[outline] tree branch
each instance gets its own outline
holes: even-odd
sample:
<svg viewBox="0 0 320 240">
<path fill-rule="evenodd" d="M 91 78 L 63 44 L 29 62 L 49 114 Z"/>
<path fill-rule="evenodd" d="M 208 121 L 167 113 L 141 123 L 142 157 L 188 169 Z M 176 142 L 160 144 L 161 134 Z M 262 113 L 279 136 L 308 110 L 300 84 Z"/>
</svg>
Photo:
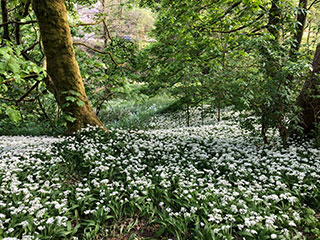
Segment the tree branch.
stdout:
<svg viewBox="0 0 320 240">
<path fill-rule="evenodd" d="M 90 23 L 79 23 L 74 25 L 70 25 L 70 27 L 74 27 L 87 26 L 91 26 L 101 24 L 99 23 L 103 22 L 103 19 L 100 20 L 96 22 Z"/>
<path fill-rule="evenodd" d="M 11 78 L 11 79 L 6 80 L 0 83 L 0 86 L 2 84 L 6 84 L 12 82 L 16 80 L 15 78 Z M 28 79 L 38 77 L 38 74 L 32 74 L 25 76 L 24 79 Z"/>
<path fill-rule="evenodd" d="M 212 22 L 207 24 L 210 24 L 211 26 L 215 24 L 219 21 L 223 19 L 225 17 L 230 13 L 231 13 L 232 10 L 241 4 L 242 1 L 238 1 L 236 2 L 229 7 L 224 13 L 223 15 L 219 17 L 215 20 Z M 205 27 L 200 27 L 200 29 L 205 29 Z"/>
<path fill-rule="evenodd" d="M 24 54 L 31 50 L 38 44 L 39 44 L 39 41 L 38 41 L 34 43 L 30 46 L 22 51 L 23 55 Z"/>
<path fill-rule="evenodd" d="M 29 9 L 31 4 L 31 0 L 28 0 L 25 5 L 25 8 L 23 13 L 23 17 L 26 17 L 29 13 Z"/>
<path fill-rule="evenodd" d="M 214 30 L 211 32 L 220 33 L 230 33 L 238 31 L 248 27 L 256 22 L 261 19 L 264 15 L 265 14 L 262 14 L 259 16 L 254 20 L 246 25 L 239 27 L 238 28 L 226 31 L 220 31 Z"/>
<path fill-rule="evenodd" d="M 312 6 L 320 2 L 319 0 L 314 0 L 307 9 L 308 10 L 310 10 Z"/>
<path fill-rule="evenodd" d="M 107 35 L 111 42 L 113 41 L 111 37 L 110 32 L 107 26 L 107 24 L 105 20 L 103 20 L 104 28 L 107 34 Z"/>
<path fill-rule="evenodd" d="M 25 94 L 16 101 L 16 105 L 17 104 L 22 101 L 24 100 L 22 99 L 25 99 L 36 87 L 37 89 L 38 84 L 39 86 L 40 81 L 37 80 L 37 81 Z"/>
<path fill-rule="evenodd" d="M 236 2 L 228 8 L 224 14 L 215 21 L 212 23 L 214 24 L 221 20 L 222 19 L 226 16 L 235 8 L 240 5 L 242 1 L 237 1 L 239 2 Z"/>
<path fill-rule="evenodd" d="M 113 63 L 119 67 L 123 66 L 125 64 L 118 64 L 111 53 L 109 51 L 107 52 L 102 51 L 94 48 L 84 43 L 80 42 L 73 42 L 74 45 L 80 45 L 85 47 L 91 50 L 101 54 L 105 54 L 109 55 Z"/>
<path fill-rule="evenodd" d="M 23 25 L 35 23 L 38 21 L 34 20 L 30 20 L 32 21 L 21 22 L 17 21 L 13 21 L 5 22 L 1 24 L 0 23 L 0 27 L 2 27 L 10 24 L 14 24 Z"/>
</svg>

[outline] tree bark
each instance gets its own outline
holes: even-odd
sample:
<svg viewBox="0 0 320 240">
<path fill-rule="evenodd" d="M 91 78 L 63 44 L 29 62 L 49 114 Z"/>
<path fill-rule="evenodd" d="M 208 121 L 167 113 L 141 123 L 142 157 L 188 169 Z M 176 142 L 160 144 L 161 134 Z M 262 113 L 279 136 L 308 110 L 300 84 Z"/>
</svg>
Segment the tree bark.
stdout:
<svg viewBox="0 0 320 240">
<path fill-rule="evenodd" d="M 297 105 L 301 108 L 300 121 L 300 125 L 303 129 L 306 134 L 314 132 L 317 132 L 317 125 L 319 118 L 320 114 L 320 86 L 319 82 L 320 64 L 320 43 L 318 43 L 314 56 L 312 67 L 313 68 L 310 74 L 310 77 L 306 80 L 298 98 Z"/>
<path fill-rule="evenodd" d="M 270 9 L 269 12 L 268 23 L 267 28 L 270 33 L 274 36 L 275 40 L 277 40 L 278 42 L 280 35 L 280 31 L 279 26 L 281 23 L 281 15 L 280 0 L 272 0 L 272 4 Z"/>
<path fill-rule="evenodd" d="M 107 4 L 107 0 L 101 0 L 102 7 L 103 21 L 102 20 L 103 26 L 103 33 L 104 43 L 104 47 L 108 46 L 107 45 L 109 40 L 112 41 L 108 28 L 107 23 L 107 19 L 106 15 L 107 11 L 106 12 Z"/>
<path fill-rule="evenodd" d="M 294 55 L 299 49 L 301 44 L 305 26 L 307 15 L 307 8 L 308 0 L 300 0 L 299 3 L 299 11 L 297 15 L 297 26 L 295 29 L 294 37 L 294 41 L 291 49 L 291 53 L 289 54 Z"/>
<path fill-rule="evenodd" d="M 4 23 L 8 23 L 8 13 L 7 4 L 7 0 L 1 0 L 1 4 L 2 18 L 2 22 Z M 10 41 L 9 26 L 9 24 L 5 24 L 4 26 L 3 24 L 4 31 L 3 35 L 3 39 L 8 40 Z"/>
<path fill-rule="evenodd" d="M 103 126 L 102 122 L 97 117 L 89 103 L 85 90 L 78 64 L 76 60 L 71 37 L 70 30 L 67 18 L 67 12 L 64 0 L 33 0 L 32 5 L 38 21 L 39 26 L 47 62 L 47 71 L 52 81 L 54 94 L 60 107 L 65 114 L 76 119 L 73 121 L 67 121 L 68 135 L 88 125 L 99 126 Z M 76 98 L 76 101 L 70 101 L 70 97 Z"/>
</svg>

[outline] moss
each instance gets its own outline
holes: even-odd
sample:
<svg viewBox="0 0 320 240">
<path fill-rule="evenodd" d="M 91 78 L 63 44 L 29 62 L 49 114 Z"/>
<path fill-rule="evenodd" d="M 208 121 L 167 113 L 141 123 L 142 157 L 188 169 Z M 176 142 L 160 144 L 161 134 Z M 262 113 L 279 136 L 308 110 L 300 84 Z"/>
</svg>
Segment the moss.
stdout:
<svg viewBox="0 0 320 240">
<path fill-rule="evenodd" d="M 53 91 L 58 102 L 64 112 L 71 115 L 76 118 L 76 121 L 68 123 L 68 133 L 74 132 L 87 125 L 95 125 L 102 126 L 102 123 L 96 116 L 88 101 L 79 68 L 78 64 L 76 60 L 67 17 L 67 11 L 63 0 L 33 0 L 32 5 L 38 20 L 45 53 L 47 61 L 47 71 L 52 80 L 54 91 Z M 76 102 L 68 102 L 70 106 L 66 106 L 66 96 L 63 92 L 72 90 L 80 93 L 80 98 L 85 104 L 82 106 L 77 105 Z"/>
</svg>

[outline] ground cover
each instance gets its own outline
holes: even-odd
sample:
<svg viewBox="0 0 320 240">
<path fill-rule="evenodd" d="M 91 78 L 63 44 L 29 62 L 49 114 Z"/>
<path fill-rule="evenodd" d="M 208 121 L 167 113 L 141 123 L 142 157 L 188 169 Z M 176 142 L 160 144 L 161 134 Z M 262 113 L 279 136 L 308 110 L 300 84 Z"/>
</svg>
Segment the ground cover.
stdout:
<svg viewBox="0 0 320 240">
<path fill-rule="evenodd" d="M 231 119 L 202 126 L 166 128 L 157 127 L 157 121 L 152 124 L 154 129 L 144 130 L 131 130 L 111 129 L 109 135 L 89 127 L 75 136 L 63 138 L 0 137 L 0 238 L 7 239 L 204 239 L 320 239 L 319 213 L 320 209 L 320 150 L 314 147 L 313 143 L 305 141 L 291 142 L 287 149 L 282 148 L 280 142 L 276 141 L 267 146 L 261 145 L 261 140 L 240 129 L 237 123 Z"/>
</svg>

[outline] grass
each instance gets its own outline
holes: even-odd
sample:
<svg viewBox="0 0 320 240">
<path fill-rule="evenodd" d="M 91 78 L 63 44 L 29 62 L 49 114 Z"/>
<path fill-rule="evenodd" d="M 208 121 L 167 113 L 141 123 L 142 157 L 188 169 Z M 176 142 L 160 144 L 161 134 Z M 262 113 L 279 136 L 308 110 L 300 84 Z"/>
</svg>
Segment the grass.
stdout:
<svg viewBox="0 0 320 240">
<path fill-rule="evenodd" d="M 138 130 L 113 128 L 108 135 L 94 128 L 87 128 L 74 136 L 61 138 L 43 137 L 0 137 L 0 239 L 176 239 L 316 239 L 320 238 L 319 208 L 320 204 L 320 150 L 313 147 L 313 142 L 290 142 L 289 148 L 283 150 L 279 140 L 270 145 L 262 145 L 261 140 L 240 129 L 236 121 L 227 116 L 223 122 L 218 123 L 210 119 L 210 125 L 186 127 L 181 123 L 178 127 L 170 127 L 170 123 L 175 123 L 168 114 L 152 117 L 152 129 L 142 129 Z"/>
</svg>

